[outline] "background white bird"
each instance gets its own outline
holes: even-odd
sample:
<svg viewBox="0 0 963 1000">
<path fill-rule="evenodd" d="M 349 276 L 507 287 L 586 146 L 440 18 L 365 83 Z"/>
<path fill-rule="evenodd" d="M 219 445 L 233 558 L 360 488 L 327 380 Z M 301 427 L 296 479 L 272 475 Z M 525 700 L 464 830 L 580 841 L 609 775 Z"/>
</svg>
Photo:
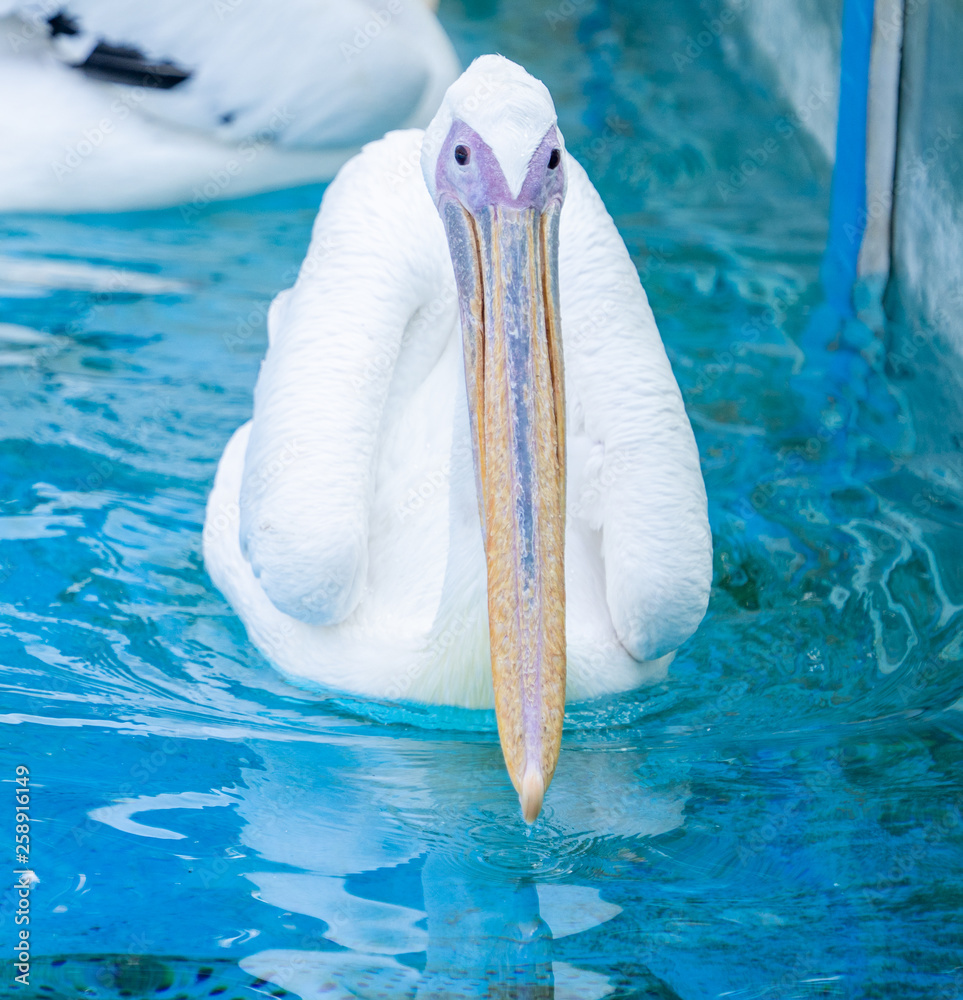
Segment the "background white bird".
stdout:
<svg viewBox="0 0 963 1000">
<path fill-rule="evenodd" d="M 495 431 L 519 438 L 519 422 L 530 421 L 534 440 L 557 424 L 567 463 L 563 636 L 567 644 L 565 692 L 569 701 L 624 690 L 664 675 L 672 651 L 694 631 L 706 610 L 711 572 L 711 542 L 698 455 L 683 403 L 635 268 L 617 231 L 583 169 L 565 153 L 548 90 L 507 59 L 482 56 L 449 90 L 429 130 L 391 133 L 345 166 L 325 196 L 296 286 L 275 298 L 269 317 L 270 346 L 257 384 L 253 420 L 238 430 L 224 451 L 208 506 L 203 545 L 209 573 L 248 627 L 249 636 L 277 667 L 298 683 L 388 698 L 496 709 L 508 766 L 519 788 L 531 746 L 512 767 L 490 649 L 489 593 L 503 568 L 518 593 L 526 588 L 524 552 L 497 563 L 493 530 L 536 533 L 548 519 L 517 507 L 522 482 L 495 511 Z M 513 209 L 460 208 L 442 224 L 448 171 L 467 205 L 488 182 L 484 173 L 458 173 L 470 161 L 514 188 L 503 197 L 522 201 L 530 184 L 555 184 L 552 205 L 565 193 L 558 231 L 558 289 L 565 374 L 565 418 L 516 415 L 507 422 L 465 391 L 472 310 L 487 313 L 486 352 L 516 336 L 509 310 L 539 297 L 552 314 L 552 231 L 542 226 L 542 249 L 529 246 L 531 265 L 542 277 L 522 289 L 517 280 L 464 273 L 516 245 L 496 227 L 524 216 Z M 488 473 L 478 477 L 487 521 L 488 574 L 473 460 L 472 424 L 488 427 Z M 530 372 L 508 391 L 551 402 L 552 386 Z M 468 253 L 456 213 L 491 227 Z M 534 547 L 539 572 L 561 556 Z M 544 663 L 534 675 L 542 689 L 557 677 Z M 484 310 L 471 299 L 474 279 L 487 289 Z M 536 492 L 552 477 L 535 469 Z M 471 134 L 473 155 L 458 137 Z M 554 761 L 542 767 L 546 788 Z M 489 378 L 495 353 L 484 355 Z"/>
<path fill-rule="evenodd" d="M 197 207 L 216 199 L 329 178 L 364 143 L 392 128 L 426 124 L 459 69 L 451 43 L 423 0 L 164 0 L 142 5 L 118 0 L 0 1 L 0 210 L 113 210 L 185 203 Z"/>
</svg>

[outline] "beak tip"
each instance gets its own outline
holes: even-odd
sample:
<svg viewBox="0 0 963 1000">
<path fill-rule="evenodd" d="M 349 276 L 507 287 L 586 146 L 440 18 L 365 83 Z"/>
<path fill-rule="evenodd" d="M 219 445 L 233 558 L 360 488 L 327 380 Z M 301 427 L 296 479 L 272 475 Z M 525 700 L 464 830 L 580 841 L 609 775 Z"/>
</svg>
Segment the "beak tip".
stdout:
<svg viewBox="0 0 963 1000">
<path fill-rule="evenodd" d="M 540 768 L 534 765 L 529 765 L 522 782 L 522 786 L 519 797 L 525 822 L 530 825 L 537 819 L 542 807 L 545 789 L 545 784 Z"/>
</svg>

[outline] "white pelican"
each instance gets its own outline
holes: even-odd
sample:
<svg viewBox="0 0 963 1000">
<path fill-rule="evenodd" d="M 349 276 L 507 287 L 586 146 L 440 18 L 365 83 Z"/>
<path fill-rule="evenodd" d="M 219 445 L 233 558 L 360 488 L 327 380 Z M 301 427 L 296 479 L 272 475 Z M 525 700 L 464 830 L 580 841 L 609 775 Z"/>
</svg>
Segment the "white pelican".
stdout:
<svg viewBox="0 0 963 1000">
<path fill-rule="evenodd" d="M 544 85 L 501 56 L 484 56 L 450 86 L 428 130 L 391 132 L 345 166 L 325 194 L 306 259 L 294 287 L 277 295 L 269 314 L 269 347 L 256 388 L 253 419 L 234 434 L 221 460 L 205 517 L 204 548 L 209 574 L 242 618 L 253 641 L 292 681 L 376 697 L 495 709 L 504 756 L 527 821 L 535 820 L 556 765 L 564 702 L 625 690 L 665 673 L 671 652 L 695 630 L 706 609 L 712 568 L 705 491 L 693 434 L 643 289 L 625 246 L 584 170 L 565 152 L 552 101 Z"/>
<path fill-rule="evenodd" d="M 425 126 L 460 69 L 452 46 L 424 0 L 155 0 L 144 4 L 125 0 L 0 0 L 0 210 L 99 211 L 186 204 L 189 218 L 212 200 L 333 177 L 338 168 L 365 143 L 396 127 Z"/>
</svg>

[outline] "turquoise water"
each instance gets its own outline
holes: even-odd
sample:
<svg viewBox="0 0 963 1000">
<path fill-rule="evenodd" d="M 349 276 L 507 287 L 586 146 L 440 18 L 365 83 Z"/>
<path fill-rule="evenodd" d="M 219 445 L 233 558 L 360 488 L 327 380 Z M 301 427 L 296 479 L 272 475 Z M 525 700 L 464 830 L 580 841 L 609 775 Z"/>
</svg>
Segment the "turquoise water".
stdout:
<svg viewBox="0 0 963 1000">
<path fill-rule="evenodd" d="M 642 274 L 697 434 L 710 501 L 717 564 L 709 615 L 659 686 L 570 709 L 560 765 L 541 822 L 529 833 L 520 819 L 489 715 L 316 698 L 285 685 L 257 653 L 202 568 L 203 507 L 223 445 L 249 413 L 270 298 L 290 281 L 305 251 L 321 187 L 209 206 L 187 223 L 178 210 L 107 217 L 0 217 L 0 320 L 45 332 L 35 343 L 0 343 L 0 708 L 3 786 L 12 794 L 15 765 L 31 769 L 31 986 L 18 988 L 6 961 L 2 997 L 341 997 L 944 998 L 963 996 L 963 751 L 961 496 L 923 432 L 926 394 L 908 357 L 885 359 L 857 325 L 840 335 L 822 310 L 818 274 L 827 232 L 830 167 L 744 53 L 739 22 L 683 66 L 674 58 L 707 14 L 695 3 L 443 6 L 441 14 L 463 58 L 494 49 L 523 62 L 552 88 L 567 141 L 603 194 Z M 0 938 L 13 942 L 15 893 L 0 896 Z M 770 139 L 768 156 L 754 172 L 739 166 Z"/>
</svg>

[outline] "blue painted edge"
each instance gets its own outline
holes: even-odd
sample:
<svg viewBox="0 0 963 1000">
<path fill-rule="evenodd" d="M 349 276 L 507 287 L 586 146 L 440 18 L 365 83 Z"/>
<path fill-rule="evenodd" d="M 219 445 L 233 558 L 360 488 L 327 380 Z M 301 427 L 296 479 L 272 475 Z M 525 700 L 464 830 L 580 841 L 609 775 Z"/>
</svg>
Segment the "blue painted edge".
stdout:
<svg viewBox="0 0 963 1000">
<path fill-rule="evenodd" d="M 857 263 L 866 221 L 866 161 L 867 105 L 874 5 L 874 0 L 843 0 L 840 88 L 835 164 L 832 182 L 829 236 L 821 270 L 821 278 L 827 301 L 843 319 L 854 315 L 852 292 L 857 279 Z"/>
<path fill-rule="evenodd" d="M 812 309 L 800 343 L 807 357 L 806 369 L 794 381 L 811 412 L 821 412 L 828 407 L 834 411 L 833 430 L 823 442 L 826 454 L 844 455 L 849 431 L 859 410 L 849 401 L 866 397 L 869 365 L 859 350 L 861 329 L 855 315 L 853 296 L 858 274 L 857 264 L 866 221 L 866 147 L 868 95 L 874 0 L 844 0 L 843 10 L 839 108 L 837 122 L 836 159 L 832 178 L 828 240 L 820 271 L 824 300 Z"/>
</svg>

